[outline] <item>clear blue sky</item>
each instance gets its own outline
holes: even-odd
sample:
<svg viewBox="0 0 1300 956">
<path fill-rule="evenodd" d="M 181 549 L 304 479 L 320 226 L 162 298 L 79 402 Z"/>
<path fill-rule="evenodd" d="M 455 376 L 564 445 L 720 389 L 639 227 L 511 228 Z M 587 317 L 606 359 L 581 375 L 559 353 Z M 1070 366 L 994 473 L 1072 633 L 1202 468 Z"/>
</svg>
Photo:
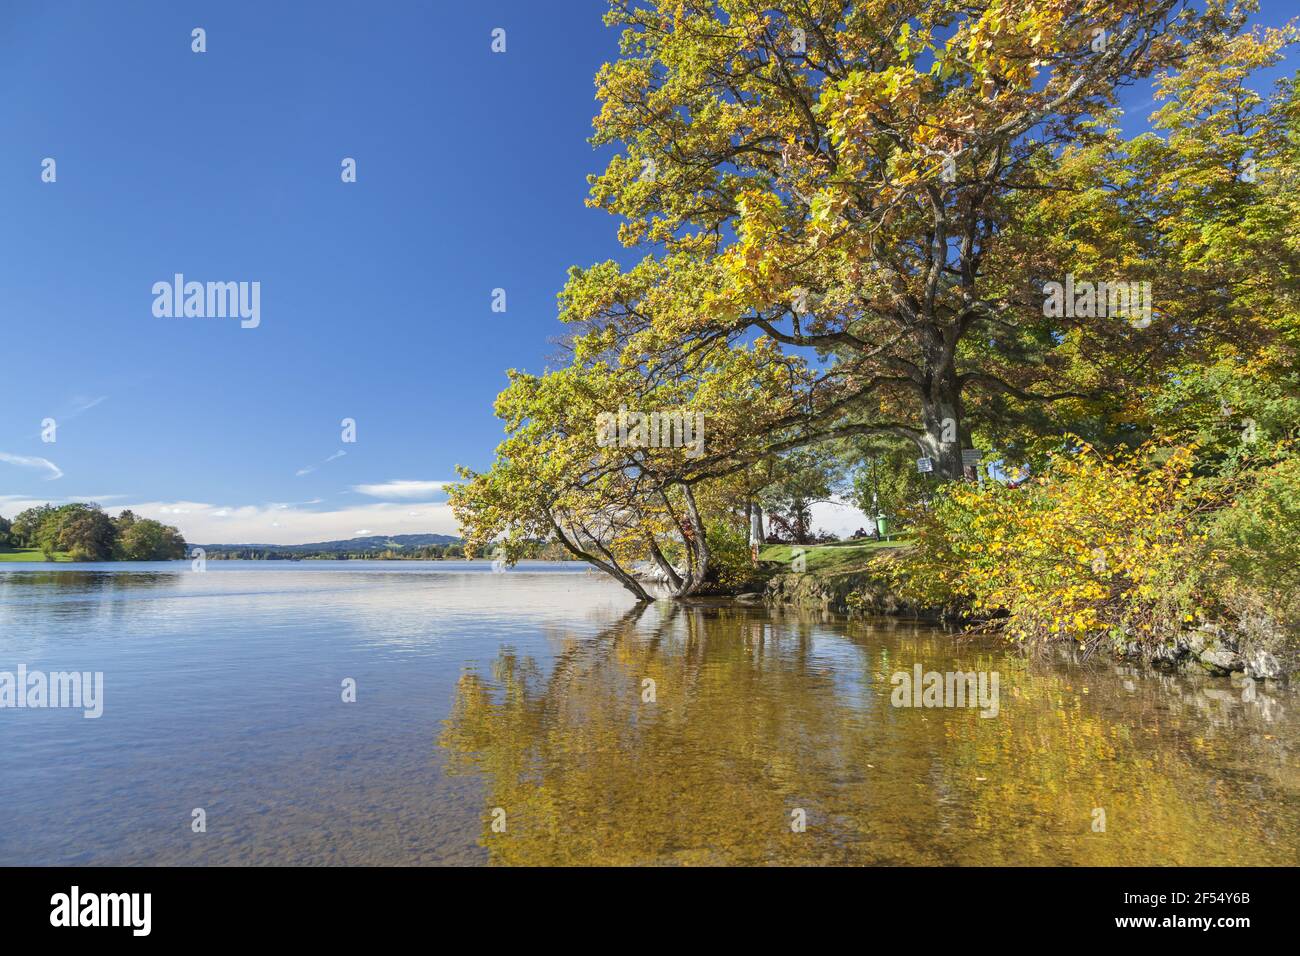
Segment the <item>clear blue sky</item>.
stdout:
<svg viewBox="0 0 1300 956">
<path fill-rule="evenodd" d="M 585 175 L 604 166 L 589 144 L 596 69 L 616 54 L 616 33 L 603 27 L 601 0 L 335 3 L 6 2 L 0 12 L 0 321 L 5 386 L 0 407 L 0 515 L 39 500 L 97 499 L 111 511 L 126 505 L 178 525 L 191 541 L 307 541 L 369 533 L 455 530 L 429 483 L 453 479 L 455 463 L 484 468 L 502 431 L 490 408 L 510 366 L 540 371 L 560 331 L 554 300 L 568 266 L 620 256 L 614 218 L 584 206 Z M 179 272 L 189 279 L 261 282 L 261 326 L 242 330 L 235 319 L 155 318 L 151 286 Z M 1264 22 L 1277 23 L 1294 12 L 1285 0 L 1265 0 Z M 340 419 L 357 420 L 357 443 L 340 443 Z M 340 182 L 342 158 L 357 159 L 358 183 Z M 506 314 L 489 309 L 494 286 L 508 291 Z M 41 160 L 57 161 L 57 183 L 41 183 Z M 506 29 L 507 53 L 492 54 L 490 32 Z M 41 442 L 41 420 L 58 421 L 57 442 Z M 192 28 L 207 32 L 207 53 L 191 52 Z"/>
</svg>

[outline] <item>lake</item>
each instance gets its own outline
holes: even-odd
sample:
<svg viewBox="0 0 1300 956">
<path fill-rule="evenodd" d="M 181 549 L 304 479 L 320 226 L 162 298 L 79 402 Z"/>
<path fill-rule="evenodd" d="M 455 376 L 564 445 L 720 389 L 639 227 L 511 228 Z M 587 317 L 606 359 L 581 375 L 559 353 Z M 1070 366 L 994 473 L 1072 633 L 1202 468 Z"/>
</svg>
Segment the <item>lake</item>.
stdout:
<svg viewBox="0 0 1300 956">
<path fill-rule="evenodd" d="M 0 708 L 0 864 L 1289 864 L 1300 861 L 1300 698 L 1286 687 L 1138 671 L 1109 662 L 1081 665 L 1027 660 L 990 642 L 956 638 L 931 626 L 732 606 L 634 605 L 627 591 L 580 565 L 531 563 L 497 574 L 487 562 L 209 562 L 203 573 L 188 564 L 0 565 L 0 672 L 102 672 L 102 716 L 87 720 L 81 708 Z M 973 707 L 895 707 L 896 675 L 913 673 L 997 674 L 997 716 Z"/>
</svg>

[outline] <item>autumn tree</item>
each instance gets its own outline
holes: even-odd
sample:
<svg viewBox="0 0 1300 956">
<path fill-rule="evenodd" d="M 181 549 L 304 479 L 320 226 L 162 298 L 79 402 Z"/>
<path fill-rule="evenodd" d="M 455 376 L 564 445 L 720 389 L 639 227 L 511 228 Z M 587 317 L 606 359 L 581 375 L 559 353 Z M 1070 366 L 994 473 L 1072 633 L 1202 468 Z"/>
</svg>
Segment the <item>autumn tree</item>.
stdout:
<svg viewBox="0 0 1300 956">
<path fill-rule="evenodd" d="M 852 434 L 890 434 L 910 440 L 944 479 L 962 476 L 961 448 L 970 443 L 969 409 L 986 396 L 1007 396 L 1019 402 L 1107 402 L 1098 382 L 1082 386 L 1073 318 L 1044 321 L 1041 288 L 1017 256 L 1003 254 L 1004 234 L 1047 227 L 1017 220 L 1017 198 L 1059 188 L 1052 176 L 1062 151 L 1094 139 L 1096 118 L 1115 107 L 1117 90 L 1237 31 L 1243 15 L 1216 1 L 1201 13 L 1179 1 L 1032 0 L 974 5 L 953 0 L 761 2 L 755 0 L 616 0 L 606 20 L 623 28 L 622 57 L 599 71 L 595 143 L 624 149 L 592 183 L 590 203 L 623 217 L 622 242 L 650 250 L 646 258 L 626 271 L 611 262 L 574 272 L 562 297 L 565 320 L 587 324 L 631 363 L 670 369 L 683 355 L 761 334 L 791 349 L 816 349 L 835 357 L 785 421 L 808 441 Z M 1100 369 L 1135 331 L 1118 327 L 1088 364 Z"/>
<path fill-rule="evenodd" d="M 74 503 L 57 508 L 52 520 L 46 520 L 37 536 L 41 547 L 48 558 L 58 551 L 68 552 L 74 561 L 109 561 L 113 555 L 116 533 L 113 523 L 98 505 Z"/>
<path fill-rule="evenodd" d="M 572 270 L 560 297 L 560 317 L 573 331 L 569 366 L 537 377 L 515 374 L 497 406 L 509 434 L 491 470 L 473 474 L 451 499 L 471 541 L 480 547 L 547 532 L 643 597 L 627 562 L 685 549 L 679 594 L 699 590 L 709 568 L 705 514 L 691 502 L 725 487 L 746 502 L 761 493 L 772 462 L 792 451 L 847 439 L 904 441 L 932 462 L 935 479 L 958 479 L 976 435 L 1022 459 L 1044 455 L 1070 431 L 1096 443 L 1143 440 L 1158 424 L 1149 403 L 1213 363 L 1285 366 L 1286 315 L 1295 315 L 1290 266 L 1260 282 L 1260 257 L 1271 240 L 1293 261 L 1296 241 L 1283 227 L 1296 202 L 1275 174 L 1249 181 L 1247 161 L 1267 156 L 1280 166 L 1294 146 L 1294 95 L 1265 108 L 1243 88 L 1251 70 L 1274 61 L 1294 30 L 1242 32 L 1254 0 L 998 0 L 974 5 L 953 0 L 613 0 L 606 22 L 621 29 L 621 56 L 598 72 L 594 144 L 619 150 L 591 183 L 589 203 L 621 218 L 620 239 L 643 256 L 629 267 L 612 260 Z M 711 422 L 702 454 L 596 445 L 593 419 L 623 406 L 646 411 L 686 407 Z M 1151 78 L 1170 105 L 1156 115 L 1154 134 L 1127 140 L 1118 130 L 1118 91 Z M 1150 308 L 1097 309 L 1094 283 L 1150 283 Z M 1089 290 L 1087 308 L 1051 309 L 1045 290 L 1076 275 Z"/>
<path fill-rule="evenodd" d="M 772 343 L 712 350 L 684 359 L 685 375 L 651 376 L 585 354 L 593 343 L 585 341 L 571 366 L 540 376 L 511 371 L 509 387 L 497 398 L 496 410 L 509 432 L 488 472 L 460 469 L 463 482 L 451 488 L 450 497 L 469 551 L 516 560 L 538 537 L 555 538 L 573 555 L 612 575 L 641 601 L 651 596 L 634 571 L 640 561 L 652 563 L 674 595 L 696 594 L 715 581 L 718 568 L 710 547 L 710 519 L 744 524 L 738 505 L 755 492 L 740 468 L 702 482 L 696 463 L 715 456 L 727 461 L 743 460 L 769 440 L 770 429 L 786 415 L 790 383 L 801 380 L 800 364 L 785 357 Z"/>
</svg>

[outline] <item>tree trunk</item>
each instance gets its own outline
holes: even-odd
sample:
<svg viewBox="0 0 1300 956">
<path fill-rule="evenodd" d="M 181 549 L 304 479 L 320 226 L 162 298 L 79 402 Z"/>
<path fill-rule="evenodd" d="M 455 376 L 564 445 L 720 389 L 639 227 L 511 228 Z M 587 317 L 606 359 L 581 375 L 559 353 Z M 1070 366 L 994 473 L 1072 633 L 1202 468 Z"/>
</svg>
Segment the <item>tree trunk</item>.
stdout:
<svg viewBox="0 0 1300 956">
<path fill-rule="evenodd" d="M 749 540 L 752 565 L 757 566 L 759 552 L 765 542 L 763 523 L 763 512 L 761 506 L 755 502 L 750 502 L 748 506 L 749 522 Z"/>
<path fill-rule="evenodd" d="M 689 533 L 683 533 L 684 544 L 688 557 L 688 566 L 681 585 L 674 595 L 680 597 L 693 595 L 705 585 L 711 557 L 706 535 L 706 529 L 701 517 L 690 485 L 682 483 L 681 487 L 687 508 L 686 518 L 688 523 Z"/>
<path fill-rule="evenodd" d="M 682 586 L 682 580 L 660 549 L 654 539 L 651 536 L 648 540 L 648 548 L 653 559 L 663 575 L 670 588 L 677 592 Z"/>
<path fill-rule="evenodd" d="M 949 367 L 934 374 L 923 401 L 924 432 L 920 439 L 922 454 L 933 462 L 933 475 L 940 480 L 960 480 L 965 476 L 962 461 L 963 434 L 960 389 L 954 369 Z"/>
</svg>

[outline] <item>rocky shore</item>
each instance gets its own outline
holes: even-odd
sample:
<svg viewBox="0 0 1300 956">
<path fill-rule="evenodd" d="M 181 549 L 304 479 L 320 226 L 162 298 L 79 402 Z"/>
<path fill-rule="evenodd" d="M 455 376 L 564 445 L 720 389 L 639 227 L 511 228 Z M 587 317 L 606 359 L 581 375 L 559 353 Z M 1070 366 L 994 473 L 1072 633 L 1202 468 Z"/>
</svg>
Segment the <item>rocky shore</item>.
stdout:
<svg viewBox="0 0 1300 956">
<path fill-rule="evenodd" d="M 1293 639 L 1262 613 L 1231 624 L 1201 624 L 1183 631 L 1171 645 L 1152 648 L 1134 640 L 1114 654 L 1117 659 L 1165 670 L 1173 669 L 1256 679 L 1283 680 L 1300 679 L 1300 664 Z M 955 618 L 946 609 L 918 607 L 898 597 L 886 580 L 869 566 L 847 570 L 812 573 L 785 572 L 770 577 L 763 591 L 740 595 L 737 601 L 803 608 L 853 616 L 872 616 L 937 621 Z"/>
</svg>

